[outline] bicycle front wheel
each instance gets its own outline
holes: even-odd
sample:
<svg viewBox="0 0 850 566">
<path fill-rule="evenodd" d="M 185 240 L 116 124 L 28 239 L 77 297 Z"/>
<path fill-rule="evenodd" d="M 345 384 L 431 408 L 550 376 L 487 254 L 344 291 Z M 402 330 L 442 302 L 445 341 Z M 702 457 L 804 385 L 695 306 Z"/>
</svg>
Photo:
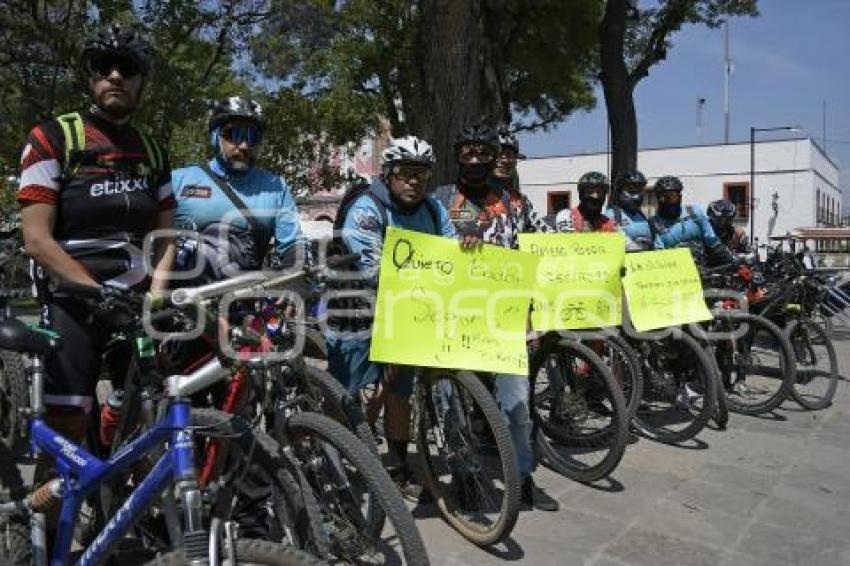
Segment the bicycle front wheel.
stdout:
<svg viewBox="0 0 850 566">
<path fill-rule="evenodd" d="M 628 439 L 629 420 L 622 388 L 602 359 L 590 348 L 569 338 L 563 338 L 554 333 L 546 336 L 531 357 L 532 400 L 534 419 L 538 426 L 536 440 L 545 461 L 554 469 L 565 476 L 580 482 L 593 482 L 610 475 L 622 459 Z"/>
<path fill-rule="evenodd" d="M 463 536 L 475 544 L 482 546 L 494 544 L 508 535 L 515 525 L 519 511 L 520 485 L 516 454 L 505 422 L 494 399 L 477 375 L 469 371 L 426 371 L 416 386 L 413 415 L 416 455 L 426 488 L 430 491 L 443 518 Z"/>
<path fill-rule="evenodd" d="M 794 320 L 785 328 L 785 335 L 789 339 L 796 361 L 796 379 L 790 393 L 796 402 L 806 409 L 817 410 L 829 407 L 835 395 L 839 376 L 837 358 L 834 346 L 825 329 L 819 324 L 810 320 Z"/>
<path fill-rule="evenodd" d="M 632 421 L 636 430 L 645 437 L 664 443 L 678 443 L 691 439 L 700 433 L 716 410 L 719 387 L 715 366 L 705 349 L 696 339 L 680 331 L 671 330 L 671 335 L 659 340 L 636 340 L 632 342 L 641 353 L 644 366 L 644 382 L 643 399 Z"/>
<path fill-rule="evenodd" d="M 714 330 L 713 342 L 718 366 L 720 370 L 729 410 L 741 414 L 754 415 L 766 413 L 775 409 L 791 394 L 796 375 L 795 362 L 792 348 L 788 338 L 777 325 L 761 316 L 737 311 L 721 311 L 713 313 L 720 326 Z"/>
<path fill-rule="evenodd" d="M 329 536 L 332 556 L 348 564 L 372 564 L 385 561 L 415 565 L 428 565 L 429 561 L 425 547 L 414 521 L 399 492 L 375 455 L 347 429 L 335 421 L 323 415 L 307 412 L 290 415 L 285 421 L 283 434 L 289 447 L 302 466 L 310 487 L 318 502 L 324 530 Z M 376 503 L 381 506 L 386 517 L 386 525 L 381 535 L 373 535 L 368 528 L 370 508 Z"/>
</svg>

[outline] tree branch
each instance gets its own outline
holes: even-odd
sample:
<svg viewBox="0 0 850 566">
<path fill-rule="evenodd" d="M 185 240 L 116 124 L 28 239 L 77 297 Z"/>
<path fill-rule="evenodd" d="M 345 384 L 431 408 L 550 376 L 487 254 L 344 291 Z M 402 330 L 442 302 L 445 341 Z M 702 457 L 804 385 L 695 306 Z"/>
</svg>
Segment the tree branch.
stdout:
<svg viewBox="0 0 850 566">
<path fill-rule="evenodd" d="M 649 39 L 640 59 L 633 69 L 629 74 L 629 84 L 633 89 L 639 81 L 647 76 L 651 66 L 666 58 L 666 46 L 669 34 L 681 28 L 689 9 L 693 6 L 693 0 L 669 0 L 668 4 L 663 7 L 659 14 L 658 23 L 653 29 Z"/>
</svg>

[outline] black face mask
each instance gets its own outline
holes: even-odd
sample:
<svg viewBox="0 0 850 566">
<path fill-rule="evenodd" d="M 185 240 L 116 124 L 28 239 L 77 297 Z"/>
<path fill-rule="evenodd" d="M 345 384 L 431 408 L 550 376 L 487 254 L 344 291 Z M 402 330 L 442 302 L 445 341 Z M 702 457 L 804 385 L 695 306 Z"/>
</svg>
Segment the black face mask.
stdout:
<svg viewBox="0 0 850 566">
<path fill-rule="evenodd" d="M 639 193 L 630 192 L 626 191 L 622 191 L 619 196 L 618 200 L 622 208 L 631 212 L 639 210 L 642 203 L 642 195 Z"/>
<path fill-rule="evenodd" d="M 471 186 L 479 186 L 484 184 L 491 172 L 493 167 L 493 163 L 483 163 L 465 164 L 459 163 L 458 166 L 460 180 L 465 184 Z"/>
<path fill-rule="evenodd" d="M 600 216 L 602 212 L 605 200 L 604 198 L 595 198 L 588 197 L 581 199 L 580 206 L 584 215 L 591 218 L 595 218 Z"/>
<path fill-rule="evenodd" d="M 658 207 L 658 213 L 661 217 L 669 219 L 678 219 L 681 215 L 681 203 L 667 203 L 665 204 L 660 204 Z"/>
</svg>

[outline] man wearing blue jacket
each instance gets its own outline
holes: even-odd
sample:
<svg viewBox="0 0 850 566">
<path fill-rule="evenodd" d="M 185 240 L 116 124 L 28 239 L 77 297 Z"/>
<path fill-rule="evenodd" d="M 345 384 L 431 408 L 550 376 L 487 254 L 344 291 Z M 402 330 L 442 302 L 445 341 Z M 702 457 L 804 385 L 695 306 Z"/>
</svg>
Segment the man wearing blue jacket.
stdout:
<svg viewBox="0 0 850 566">
<path fill-rule="evenodd" d="M 690 247 L 696 263 L 716 265 L 732 263 L 735 259 L 729 250 L 715 233 L 707 216 L 701 208 L 695 205 L 682 205 L 683 185 L 677 177 L 665 176 L 658 179 L 653 189 L 658 201 L 657 214 L 650 219 L 656 234 L 657 248 Z"/>
<path fill-rule="evenodd" d="M 649 220 L 640 208 L 643 202 L 643 195 L 647 182 L 645 177 L 639 170 L 624 172 L 616 177 L 612 199 L 612 203 L 604 214 L 613 220 L 626 237 L 626 252 L 647 251 L 655 249 L 657 244 L 655 235 Z"/>
<path fill-rule="evenodd" d="M 456 237 L 455 229 L 445 208 L 436 199 L 426 194 L 435 161 L 433 151 L 429 143 L 412 136 L 392 140 L 383 154 L 382 174 L 376 177 L 370 185 L 343 199 L 335 226 L 346 252 L 360 255 L 356 267 L 359 288 L 367 294 L 375 293 L 386 229 L 390 226 L 451 238 Z M 414 367 L 399 365 L 388 366 L 369 360 L 372 320 L 332 315 L 328 320 L 329 331 L 326 337 L 330 372 L 354 395 L 367 385 L 384 379 L 385 430 L 390 448 L 401 465 L 394 476 L 403 483 L 412 478 L 405 464 L 409 439 L 410 399 L 414 383 Z"/>
<path fill-rule="evenodd" d="M 189 238 L 180 241 L 175 270 L 190 270 L 203 261 L 201 282 L 221 279 L 239 272 L 260 269 L 273 238 L 276 253 L 288 266 L 305 257 L 306 240 L 301 229 L 297 209 L 291 192 L 282 178 L 256 166 L 262 144 L 264 120 L 260 104 L 248 99 L 235 96 L 216 102 L 212 108 L 209 126 L 213 157 L 208 163 L 181 168 L 172 172 L 172 183 L 178 204 L 175 225 L 184 229 L 198 231 L 200 238 L 200 249 L 197 240 Z"/>
</svg>

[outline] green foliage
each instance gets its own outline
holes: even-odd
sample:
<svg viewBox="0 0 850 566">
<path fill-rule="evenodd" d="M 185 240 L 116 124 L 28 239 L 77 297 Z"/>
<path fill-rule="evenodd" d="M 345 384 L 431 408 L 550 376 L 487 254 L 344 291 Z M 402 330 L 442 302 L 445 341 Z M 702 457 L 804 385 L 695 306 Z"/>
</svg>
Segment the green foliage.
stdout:
<svg viewBox="0 0 850 566">
<path fill-rule="evenodd" d="M 416 92 L 425 89 L 442 69 L 424 67 L 417 41 L 424 31 L 420 12 L 426 2 L 405 0 L 335 2 L 327 0 L 274 0 L 274 16 L 265 23 L 265 31 L 253 45 L 256 65 L 268 76 L 284 82 L 320 106 L 331 137 L 344 133 L 351 139 L 375 129 L 381 116 L 389 120 L 396 135 L 405 131 L 407 127 L 429 121 L 422 114 L 429 112 L 413 103 Z M 577 108 L 590 108 L 595 102 L 592 91 L 596 70 L 596 24 L 602 11 L 602 1 L 564 2 L 560 0 L 477 0 L 477 11 L 482 15 L 483 37 L 490 58 L 486 61 L 489 86 L 500 101 L 497 115 L 490 118 L 517 122 L 518 129 L 538 129 L 560 121 Z M 461 96 L 486 97 L 487 92 L 464 92 Z"/>
<path fill-rule="evenodd" d="M 637 17 L 626 29 L 626 62 L 634 84 L 646 76 L 650 67 L 666 58 L 668 50 L 672 47 L 671 36 L 685 25 L 704 25 L 711 28 L 719 27 L 728 17 L 743 16 L 758 16 L 757 0 L 662 0 L 652 3 L 652 7 L 636 10 Z"/>
</svg>

